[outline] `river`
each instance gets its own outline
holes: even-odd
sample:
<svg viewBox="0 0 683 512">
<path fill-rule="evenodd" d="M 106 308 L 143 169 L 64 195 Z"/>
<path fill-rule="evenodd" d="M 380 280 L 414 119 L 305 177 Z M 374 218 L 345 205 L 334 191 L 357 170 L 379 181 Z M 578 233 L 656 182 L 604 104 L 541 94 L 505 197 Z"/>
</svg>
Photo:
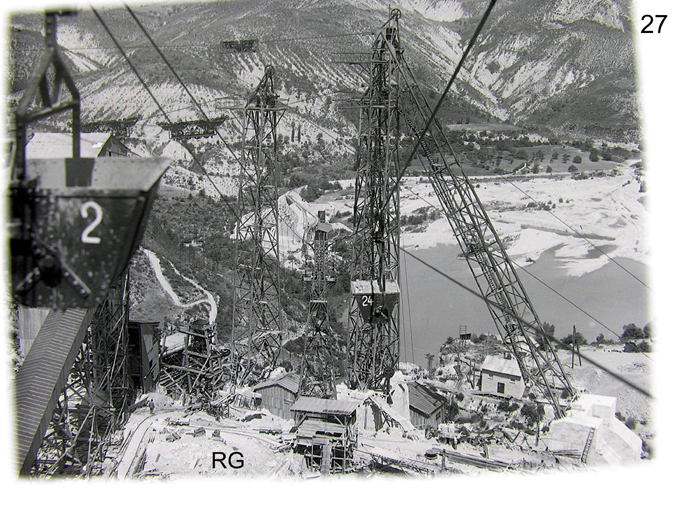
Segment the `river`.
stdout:
<svg viewBox="0 0 683 512">
<path fill-rule="evenodd" d="M 540 319 L 556 326 L 555 337 L 560 338 L 571 333 L 573 324 L 592 343 L 600 332 L 608 338 L 616 339 L 622 332 L 625 324 L 634 323 L 640 327 L 652 320 L 648 307 L 649 290 L 625 270 L 647 284 L 648 265 L 629 259 L 616 258 L 594 271 L 578 277 L 569 276 L 561 269 L 562 259 L 557 257 L 555 248 L 544 251 L 538 260 L 523 268 L 586 312 L 582 312 L 522 270 L 516 270 Z M 401 359 L 426 366 L 425 353 L 438 354 L 439 348 L 449 335 L 458 338 L 460 325 L 465 325 L 471 333 L 497 332 L 484 302 L 409 256 L 402 253 L 401 286 L 402 290 L 401 307 Z M 417 256 L 468 287 L 476 289 L 476 284 L 464 259 L 456 257 L 460 249 L 453 245 L 439 245 L 433 248 L 410 250 Z M 614 246 L 605 246 L 602 250 L 609 251 Z"/>
</svg>

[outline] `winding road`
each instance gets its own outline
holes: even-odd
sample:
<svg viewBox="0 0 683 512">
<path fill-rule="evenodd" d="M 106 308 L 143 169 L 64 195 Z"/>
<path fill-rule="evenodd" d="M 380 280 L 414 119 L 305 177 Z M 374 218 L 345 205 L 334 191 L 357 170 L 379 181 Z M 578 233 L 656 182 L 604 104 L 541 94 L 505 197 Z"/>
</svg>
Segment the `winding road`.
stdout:
<svg viewBox="0 0 683 512">
<path fill-rule="evenodd" d="M 163 274 L 158 256 L 153 251 L 146 249 L 142 250 L 146 254 L 151 265 L 154 270 L 156 277 L 162 287 L 171 298 L 176 306 L 186 308 L 203 303 L 208 303 L 210 308 L 209 313 L 209 323 L 215 323 L 217 315 L 217 303 L 213 295 L 195 281 L 182 275 L 169 260 L 169 262 L 174 272 L 197 288 L 205 294 L 207 298 L 198 300 L 187 304 L 182 303 L 179 296 L 176 294 L 171 285 Z"/>
</svg>

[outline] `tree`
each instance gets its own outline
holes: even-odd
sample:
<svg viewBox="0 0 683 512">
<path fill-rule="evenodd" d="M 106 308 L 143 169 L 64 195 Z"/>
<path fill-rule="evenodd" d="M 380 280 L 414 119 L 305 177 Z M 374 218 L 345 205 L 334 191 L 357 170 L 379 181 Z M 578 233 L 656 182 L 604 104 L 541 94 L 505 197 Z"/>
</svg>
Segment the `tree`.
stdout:
<svg viewBox="0 0 683 512">
<path fill-rule="evenodd" d="M 590 153 L 589 158 L 592 162 L 596 162 L 599 161 L 600 158 L 599 153 L 597 150 L 592 150 Z"/>
<path fill-rule="evenodd" d="M 576 155 L 573 160 L 573 162 L 578 164 L 581 163 L 582 163 L 582 157 L 580 155 Z"/>
<path fill-rule="evenodd" d="M 549 164 L 546 168 L 546 173 L 552 173 L 553 171 L 553 169 Z"/>
<path fill-rule="evenodd" d="M 551 324 L 547 322 L 543 322 L 542 325 L 542 329 L 546 336 L 550 338 L 554 337 L 555 333 L 555 325 Z"/>
<path fill-rule="evenodd" d="M 578 168 L 574 165 L 573 164 L 568 167 L 568 171 L 571 173 L 574 173 L 578 171 Z"/>
<path fill-rule="evenodd" d="M 560 340 L 563 344 L 567 346 L 571 346 L 574 342 L 574 334 L 569 334 Z M 587 344 L 587 340 L 581 333 L 577 331 L 575 335 L 575 339 L 577 344 L 582 345 Z"/>
<path fill-rule="evenodd" d="M 620 338 L 622 341 L 627 340 L 640 339 L 647 338 L 643 330 L 635 325 L 634 323 L 630 323 L 630 324 L 622 326 L 624 330 Z"/>
<path fill-rule="evenodd" d="M 538 442 L 540 434 L 540 422 L 543 420 L 545 411 L 543 405 L 539 403 L 529 403 L 524 404 L 520 412 L 530 426 L 536 426 L 536 443 L 538 446 Z"/>
</svg>

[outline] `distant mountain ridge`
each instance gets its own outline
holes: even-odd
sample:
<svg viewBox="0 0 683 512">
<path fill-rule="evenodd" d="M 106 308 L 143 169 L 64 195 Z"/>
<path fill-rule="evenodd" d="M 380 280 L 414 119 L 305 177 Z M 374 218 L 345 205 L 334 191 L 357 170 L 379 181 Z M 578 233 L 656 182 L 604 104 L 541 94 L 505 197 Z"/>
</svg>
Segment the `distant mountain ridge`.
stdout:
<svg viewBox="0 0 683 512">
<path fill-rule="evenodd" d="M 225 115 L 228 107 L 242 104 L 248 91 L 255 86 L 267 64 L 276 66 L 279 91 L 293 118 L 284 121 L 309 124 L 311 133 L 323 128 L 338 136 L 350 136 L 355 129 L 340 109 L 336 90 L 358 90 L 362 85 L 356 70 L 340 62 L 349 57 L 339 52 L 369 51 L 373 32 L 387 20 L 390 6 L 402 9 L 401 30 L 406 59 L 426 89 L 441 93 L 488 2 L 480 0 L 283 0 L 235 0 L 223 2 L 160 5 L 132 8 L 210 116 Z M 617 130 L 638 134 L 639 120 L 630 2 L 626 0 L 499 0 L 453 90 L 454 108 L 444 112 L 446 122 L 456 122 L 466 116 L 497 118 L 510 123 L 542 126 L 576 133 Z M 142 116 L 142 124 L 154 126 L 163 119 L 92 13 L 86 10 L 76 17 L 59 19 L 58 39 L 69 67 L 74 71 L 83 99 L 84 121 Z M 173 120 L 197 118 L 198 112 L 125 9 L 98 9 Z M 18 13 L 11 17 L 10 52 L 11 93 L 22 90 L 41 50 L 42 16 Z M 221 46 L 222 40 L 258 39 L 258 53 L 231 53 Z"/>
</svg>

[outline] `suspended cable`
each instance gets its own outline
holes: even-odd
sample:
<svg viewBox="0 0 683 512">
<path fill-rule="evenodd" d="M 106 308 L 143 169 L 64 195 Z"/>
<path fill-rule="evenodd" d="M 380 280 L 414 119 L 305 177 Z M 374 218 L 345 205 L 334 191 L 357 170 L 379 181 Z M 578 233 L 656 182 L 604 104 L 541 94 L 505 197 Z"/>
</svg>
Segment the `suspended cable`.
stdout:
<svg viewBox="0 0 683 512">
<path fill-rule="evenodd" d="M 255 38 L 259 45 L 264 44 L 270 44 L 282 42 L 301 41 L 307 41 L 312 40 L 372 35 L 371 31 L 359 32 L 334 34 L 315 36 L 268 39 L 262 40 Z M 201 48 L 205 49 L 219 47 L 221 47 L 223 40 L 215 43 L 187 44 L 164 44 L 157 45 L 158 48 L 171 49 L 196 48 Z M 73 47 L 64 49 L 68 51 L 96 51 L 106 49 L 116 49 L 116 46 L 101 46 L 95 47 L 75 46 Z M 147 49 L 153 46 L 140 44 L 122 45 L 125 50 L 143 49 Z M 35 51 L 44 51 L 41 49 L 31 48 L 21 50 L 26 52 Z M 245 38 L 244 40 L 249 40 L 249 38 Z"/>
<path fill-rule="evenodd" d="M 210 119 L 194 96 L 190 91 L 163 53 L 156 44 L 135 14 L 128 5 L 124 3 L 124 6 L 144 34 L 156 50 L 159 55 L 190 98 L 199 112 L 208 121 Z M 217 130 L 217 134 L 233 157 L 239 164 L 244 171 L 244 165 L 235 154 L 228 143 Z"/>
<path fill-rule="evenodd" d="M 524 267 L 511 259 L 510 261 L 518 268 L 547 288 L 578 310 L 616 336 L 620 338 L 620 335 L 608 326 L 586 311 L 558 291 L 536 276 Z M 425 199 L 406 186 L 405 185 L 404 190 L 407 190 L 421 200 L 430 206 L 437 208 L 436 206 Z M 643 354 L 648 358 L 647 354 Z"/>
<path fill-rule="evenodd" d="M 576 304 L 539 278 L 534 275 L 521 265 L 511 260 L 514 265 L 521 270 L 560 297 L 568 303 L 587 316 L 602 326 L 610 332 L 619 338 L 620 335 Z"/>
<path fill-rule="evenodd" d="M 471 294 L 481 299 L 489 305 L 501 310 L 500 305 L 482 295 L 477 291 L 458 281 L 439 269 L 410 252 L 399 246 L 399 249 L 419 262 Z M 587 356 L 581 353 L 581 357 L 598 368 L 604 371 L 616 379 L 649 398 L 653 398 L 651 394 L 646 390 L 617 374 L 610 369 L 604 366 Z M 533 330 L 536 335 L 541 337 L 545 336 L 552 342 L 557 345 L 561 345 L 561 342 L 554 337 L 543 331 L 515 314 L 513 314 L 516 320 L 530 329 Z"/>
<path fill-rule="evenodd" d="M 164 62 L 191 99 L 200 113 L 204 116 L 206 120 L 209 120 L 208 115 L 202 110 L 201 106 L 194 96 L 189 90 L 168 60 L 161 51 L 137 17 L 127 4 L 123 4 L 148 39 L 155 48 Z M 217 132 L 217 134 L 231 154 L 235 159 L 243 170 L 247 171 L 243 163 L 235 154 L 230 147 L 229 143 L 225 140 L 221 134 Z M 305 241 L 303 237 L 298 235 L 289 223 L 281 216 L 280 212 L 278 212 L 278 218 L 286 224 L 290 229 L 304 244 L 311 245 Z M 201 166 L 202 169 L 221 196 L 222 194 L 216 185 L 210 178 L 207 171 Z"/>
<path fill-rule="evenodd" d="M 168 122 L 171 123 L 170 117 L 165 112 L 163 108 L 126 54 L 111 31 L 98 12 L 91 5 L 91 8 L 98 20 L 119 50 L 131 69 L 154 102 L 159 110 L 163 113 Z M 219 195 L 233 215 L 237 218 L 238 216 L 236 211 L 228 201 L 227 197 L 224 195 L 212 179 L 205 168 L 189 145 L 184 141 L 178 141 L 202 170 L 209 181 L 217 191 Z"/>
<path fill-rule="evenodd" d="M 603 251 L 586 237 L 581 233 L 564 221 L 551 211 L 547 210 L 549 214 L 553 216 L 557 220 L 570 230 L 589 244 L 595 249 L 605 256 L 612 262 L 632 277 L 641 284 L 647 288 L 650 289 L 648 285 L 619 263 L 608 254 Z M 519 187 L 513 182 L 504 176 L 500 177 L 532 201 L 537 202 L 533 197 Z"/>
<path fill-rule="evenodd" d="M 408 281 L 408 275 L 407 268 L 404 267 L 405 279 L 405 293 L 407 308 L 408 318 L 410 329 L 409 328 L 410 336 L 411 356 L 413 364 L 415 364 L 414 343 L 413 328 L 411 311 L 410 300 L 410 295 Z M 404 263 L 405 261 L 405 255 L 404 257 Z"/>
<path fill-rule="evenodd" d="M 458 74 L 476 41 L 494 6 L 497 0 L 491 0 L 488 7 L 478 25 L 472 37 L 452 75 L 437 103 L 432 111 L 431 115 L 414 146 L 402 170 L 399 174 L 395 187 L 398 187 L 401 179 L 407 170 L 429 129 L 453 84 Z M 394 188 L 389 196 L 395 192 Z"/>
</svg>

